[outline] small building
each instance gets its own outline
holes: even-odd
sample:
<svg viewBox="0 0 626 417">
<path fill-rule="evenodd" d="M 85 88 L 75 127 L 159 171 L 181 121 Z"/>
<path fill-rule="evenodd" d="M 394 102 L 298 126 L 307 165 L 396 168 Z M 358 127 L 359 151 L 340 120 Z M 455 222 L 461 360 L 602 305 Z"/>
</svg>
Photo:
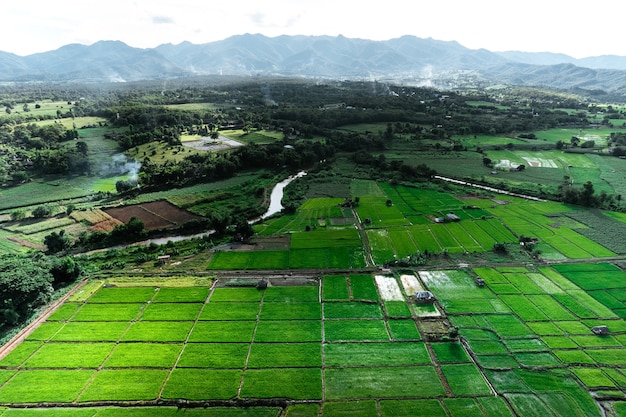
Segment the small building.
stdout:
<svg viewBox="0 0 626 417">
<path fill-rule="evenodd" d="M 157 260 L 160 266 L 166 265 L 170 258 L 170 255 L 162 255 L 157 257 Z"/>
<path fill-rule="evenodd" d="M 452 221 L 457 222 L 461 220 L 460 217 L 453 213 L 448 213 L 446 216 L 446 217 L 448 221 Z"/>
<path fill-rule="evenodd" d="M 415 295 L 417 304 L 418 303 L 425 304 L 429 304 L 433 303 L 436 299 L 434 295 L 429 291 L 418 291 Z"/>
<path fill-rule="evenodd" d="M 611 333 L 610 332 L 609 328 L 605 325 L 598 325 L 600 326 L 595 326 L 591 329 L 594 334 L 599 335 L 608 335 Z"/>
</svg>

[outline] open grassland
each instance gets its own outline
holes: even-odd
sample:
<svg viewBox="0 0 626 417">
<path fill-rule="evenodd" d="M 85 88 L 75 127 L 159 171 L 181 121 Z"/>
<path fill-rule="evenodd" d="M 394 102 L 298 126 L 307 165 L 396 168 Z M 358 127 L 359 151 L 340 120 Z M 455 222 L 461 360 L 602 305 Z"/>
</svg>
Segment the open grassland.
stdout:
<svg viewBox="0 0 626 417">
<path fill-rule="evenodd" d="M 240 130 L 226 130 L 219 132 L 224 136 L 230 139 L 243 143 L 258 143 L 258 144 L 275 142 L 283 139 L 284 135 L 283 132 L 263 130 L 245 132 L 239 129 Z"/>
<path fill-rule="evenodd" d="M 329 416 L 351 414 L 381 416 L 493 415 L 596 416 L 602 415 L 590 392 L 606 407 L 621 407 L 605 400 L 625 393 L 626 375 L 623 371 L 626 326 L 618 314 L 623 308 L 623 271 L 610 264 L 565 264 L 531 270 L 524 267 L 479 268 L 469 271 L 422 271 L 411 279 L 392 276 L 374 279 L 371 275 L 327 275 L 316 286 L 271 286 L 266 289 L 162 286 L 128 287 L 104 287 L 98 281 L 80 297 L 67 302 L 18 347 L 0 360 L 0 390 L 1 416 L 70 415 L 70 410 L 92 416 L 118 412 L 116 405 L 126 401 L 144 401 L 146 414 L 169 415 L 168 401 L 185 400 L 205 405 L 209 401 L 278 399 L 274 407 L 250 406 L 244 415 L 318 415 Z M 419 307 L 406 302 L 415 284 L 430 289 L 448 318 L 421 318 L 413 314 Z M 241 415 L 241 407 L 180 408 L 177 414 L 210 415 Z M 461 340 L 433 339 L 433 330 L 448 320 L 460 329 Z M 613 334 L 596 337 L 589 328 L 597 324 L 608 324 Z M 391 283 L 400 291 L 403 301 L 386 301 Z M 54 408 L 17 409 L 11 405 L 55 404 Z M 135 415 L 141 411 L 131 407 L 114 415 Z M 481 288 L 473 280 L 478 275 L 488 284 Z M 73 402 L 84 407 L 63 408 Z M 586 279 L 591 273 L 603 279 Z M 95 406 L 104 400 L 108 406 Z"/>
<path fill-rule="evenodd" d="M 578 129 L 553 129 L 536 132 L 537 140 L 542 141 L 546 141 L 551 143 L 555 143 L 559 141 L 569 144 L 572 137 L 578 137 L 582 141 L 593 140 L 596 144 L 596 146 L 601 146 L 606 145 L 607 137 L 616 129 L 607 127 L 600 128 Z"/>
</svg>

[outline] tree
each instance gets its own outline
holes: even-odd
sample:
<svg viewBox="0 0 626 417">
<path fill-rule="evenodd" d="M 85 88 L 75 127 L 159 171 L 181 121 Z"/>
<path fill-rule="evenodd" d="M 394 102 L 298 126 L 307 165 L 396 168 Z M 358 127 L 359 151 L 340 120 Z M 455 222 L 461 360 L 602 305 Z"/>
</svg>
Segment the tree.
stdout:
<svg viewBox="0 0 626 417">
<path fill-rule="evenodd" d="M 525 170 L 526 166 L 523 164 L 519 164 L 521 165 L 518 165 L 516 169 L 518 170 L 516 171 L 521 171 Z"/>
<path fill-rule="evenodd" d="M 86 142 L 82 141 L 77 141 L 75 145 L 76 147 L 76 151 L 81 154 L 83 155 L 87 155 L 88 151 L 88 146 Z"/>
<path fill-rule="evenodd" d="M 54 232 L 44 237 L 44 243 L 47 247 L 48 253 L 56 253 L 68 249 L 71 245 L 71 241 L 69 237 L 65 236 L 64 229 L 59 232 Z"/>
<path fill-rule="evenodd" d="M 41 218 L 48 217 L 52 214 L 52 210 L 50 206 L 48 205 L 43 205 L 36 207 L 32 212 L 32 216 L 35 218 Z"/>
<path fill-rule="evenodd" d="M 12 211 L 10 215 L 12 220 L 15 221 L 17 221 L 25 219 L 26 215 L 25 211 L 22 209 L 17 209 L 13 211 Z"/>
<path fill-rule="evenodd" d="M 580 139 L 578 137 L 574 136 L 572 136 L 570 140 L 572 147 L 577 147 L 579 145 L 580 141 Z"/>
<path fill-rule="evenodd" d="M 587 181 L 584 185 L 580 193 L 580 204 L 587 207 L 592 207 L 596 205 L 596 200 L 594 196 L 594 189 L 593 185 L 591 181 Z"/>
<path fill-rule="evenodd" d="M 496 243 L 494 243 L 492 248 L 493 252 L 504 255 L 509 253 L 509 249 L 507 244 L 506 243 L 498 242 Z"/>
<path fill-rule="evenodd" d="M 493 166 L 493 162 L 490 158 L 486 157 L 483 157 L 482 161 L 484 166 L 487 167 L 492 168 Z"/>
<path fill-rule="evenodd" d="M 6 255 L 0 259 L 0 326 L 4 324 L 15 324 L 26 318 L 34 309 L 46 303 L 50 300 L 53 290 L 52 284 L 53 278 L 45 261 L 29 257 L 10 255 Z"/>
<path fill-rule="evenodd" d="M 123 193 L 131 190 L 136 188 L 137 186 L 137 182 L 133 180 L 120 180 L 116 182 L 116 191 L 119 193 Z"/>
<path fill-rule="evenodd" d="M 50 271 L 53 277 L 53 283 L 58 285 L 59 284 L 64 284 L 73 282 L 81 275 L 82 271 L 80 264 L 76 262 L 72 256 L 65 256 L 61 258 L 56 258 L 53 263 L 52 267 Z"/>
</svg>

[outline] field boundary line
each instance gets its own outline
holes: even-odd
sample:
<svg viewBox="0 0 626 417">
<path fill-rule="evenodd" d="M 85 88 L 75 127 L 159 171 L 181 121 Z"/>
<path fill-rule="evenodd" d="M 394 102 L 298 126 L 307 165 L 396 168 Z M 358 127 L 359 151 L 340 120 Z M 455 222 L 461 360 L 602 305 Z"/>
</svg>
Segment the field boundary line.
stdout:
<svg viewBox="0 0 626 417">
<path fill-rule="evenodd" d="M 189 339 L 195 328 L 203 311 L 210 299 L 216 287 L 218 280 L 214 280 L 201 308 L 199 310 L 196 316 L 195 320 L 182 344 L 182 347 L 177 357 L 172 366 L 169 370 L 167 375 L 160 389 L 157 397 L 157 401 L 163 401 L 162 396 L 165 389 L 184 352 L 189 342 Z"/>
<path fill-rule="evenodd" d="M 54 302 L 41 313 L 38 318 L 29 324 L 0 348 L 0 359 L 2 359 L 10 353 L 15 348 L 20 344 L 42 324 L 50 316 L 75 293 L 87 283 L 89 279 L 84 279 L 79 283 L 73 289 Z"/>
<path fill-rule="evenodd" d="M 255 324 L 249 345 L 248 350 L 242 371 L 240 383 L 237 392 L 237 398 L 241 399 L 241 393 L 245 380 L 245 374 L 248 369 L 248 365 L 252 350 L 256 334 L 260 320 L 260 317 L 263 306 L 264 299 L 267 292 L 264 289 L 261 299 L 260 298 Z"/>
</svg>

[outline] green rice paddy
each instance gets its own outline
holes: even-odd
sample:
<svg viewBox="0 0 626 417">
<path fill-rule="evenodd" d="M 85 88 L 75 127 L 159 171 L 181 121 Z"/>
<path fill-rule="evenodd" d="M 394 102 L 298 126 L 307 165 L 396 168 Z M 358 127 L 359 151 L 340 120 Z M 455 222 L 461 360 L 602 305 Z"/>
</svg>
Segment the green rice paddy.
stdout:
<svg viewBox="0 0 626 417">
<path fill-rule="evenodd" d="M 371 274 L 324 275 L 317 286 L 271 286 L 264 290 L 241 287 L 226 288 L 188 287 L 173 288 L 141 287 L 98 288 L 80 301 L 67 302 L 10 354 L 0 360 L 0 402 L 10 408 L 0 409 L 0 416 L 19 415 L 23 410 L 10 407 L 15 404 L 55 403 L 60 414 L 69 403 L 81 404 L 85 415 L 111 412 L 113 406 L 93 407 L 94 402 L 142 401 L 152 407 L 156 401 L 182 400 L 199 402 L 235 400 L 284 399 L 293 405 L 281 407 L 289 415 L 312 414 L 337 415 L 350 411 L 375 415 L 486 415 L 534 415 L 538 409 L 551 415 L 601 415 L 589 392 L 626 392 L 623 354 L 626 326 L 615 312 L 622 306 L 605 306 L 593 292 L 623 290 L 621 270 L 606 264 L 566 264 L 530 270 L 524 267 L 476 268 L 472 271 L 488 283 L 480 289 L 467 271 L 420 271 L 417 279 L 437 296 L 449 321 L 460 329 L 461 340 L 432 339 L 432 324 L 440 320 L 413 315 L 419 308 L 404 301 L 386 301 Z M 596 337 L 589 328 L 605 322 L 616 334 Z M 259 415 L 277 415 L 278 411 L 258 406 L 248 410 Z M 581 272 L 600 274 L 598 282 L 577 279 Z M 169 407 L 159 407 L 167 415 Z"/>
</svg>

